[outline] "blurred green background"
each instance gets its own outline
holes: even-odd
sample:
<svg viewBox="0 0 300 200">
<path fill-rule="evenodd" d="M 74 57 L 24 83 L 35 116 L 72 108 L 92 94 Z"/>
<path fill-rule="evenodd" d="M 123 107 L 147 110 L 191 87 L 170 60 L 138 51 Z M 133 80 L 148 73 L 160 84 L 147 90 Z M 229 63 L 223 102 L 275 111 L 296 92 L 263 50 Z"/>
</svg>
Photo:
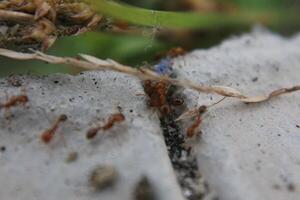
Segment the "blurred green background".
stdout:
<svg viewBox="0 0 300 200">
<path fill-rule="evenodd" d="M 218 43 L 230 35 L 236 34 L 240 34 L 250 29 L 250 27 L 245 27 L 217 28 L 213 30 L 191 30 L 171 31 L 173 30 L 162 31 L 158 34 L 154 34 L 155 28 L 143 27 L 137 27 L 137 33 L 122 33 L 97 31 L 79 36 L 66 37 L 58 39 L 52 48 L 46 53 L 62 56 L 75 56 L 79 53 L 83 53 L 93 55 L 102 58 L 110 58 L 132 66 L 139 66 L 148 63 L 156 62 L 155 57 L 160 53 L 166 51 L 170 48 L 179 46 L 189 50 L 204 48 L 208 48 Z M 172 11 L 192 11 L 199 12 L 212 9 L 216 12 L 223 12 L 223 10 L 234 8 L 237 9 L 242 8 L 256 10 L 286 10 L 291 9 L 296 10 L 300 8 L 300 0 L 206 0 L 123 0 L 123 2 L 145 8 L 152 9 Z M 20 61 L 8 59 L 0 57 L 0 76 L 4 76 L 17 73 L 22 73 L 45 74 L 61 72 L 74 74 L 78 73 L 80 69 L 64 66 L 47 64 L 37 61 Z M 272 30 L 287 36 L 294 34 L 299 30 L 298 26 L 292 23 L 286 22 L 284 26 L 272 27 Z"/>
</svg>

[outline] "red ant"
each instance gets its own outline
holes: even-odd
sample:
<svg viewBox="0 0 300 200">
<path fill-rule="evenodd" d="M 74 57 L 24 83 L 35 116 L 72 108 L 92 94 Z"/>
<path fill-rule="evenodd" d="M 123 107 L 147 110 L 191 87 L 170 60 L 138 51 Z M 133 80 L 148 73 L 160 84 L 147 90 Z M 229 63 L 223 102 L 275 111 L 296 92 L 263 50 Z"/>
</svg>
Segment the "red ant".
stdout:
<svg viewBox="0 0 300 200">
<path fill-rule="evenodd" d="M 164 113 L 168 113 L 168 112 L 170 109 L 170 104 L 169 106 L 167 95 L 168 97 L 168 89 L 169 87 L 166 82 L 162 81 L 154 82 L 155 81 L 146 80 L 144 83 L 144 88 L 145 92 L 149 97 L 149 106 L 152 107 L 158 108 Z"/>
<path fill-rule="evenodd" d="M 149 106 L 152 107 L 160 107 L 166 104 L 167 100 L 166 98 L 167 92 L 167 85 L 164 81 L 154 82 L 150 80 L 146 80 L 144 84 L 145 91 L 148 96 L 150 97 Z"/>
<path fill-rule="evenodd" d="M 25 105 L 29 100 L 28 96 L 26 95 L 19 95 L 17 96 L 12 96 L 8 101 L 4 103 L 0 103 L 0 108 L 4 108 L 9 109 L 7 108 L 13 107 L 19 105 Z"/>
<path fill-rule="evenodd" d="M 144 90 L 147 95 L 148 95 L 149 99 L 149 103 L 148 103 L 150 107 L 158 108 L 161 112 L 163 114 L 167 114 L 171 112 L 172 108 L 172 106 L 179 106 L 183 104 L 184 102 L 182 98 L 176 97 L 175 96 L 172 92 L 172 86 L 168 85 L 166 82 L 162 81 L 154 82 L 156 81 L 146 80 L 144 83 Z"/>
<path fill-rule="evenodd" d="M 156 59 L 158 60 L 163 58 L 164 57 L 175 58 L 179 56 L 185 55 L 186 54 L 186 50 L 181 47 L 175 47 L 173 48 L 172 48 L 165 52 L 161 52 L 156 55 Z"/>
<path fill-rule="evenodd" d="M 203 105 L 196 109 L 191 111 L 189 111 L 183 114 L 178 118 L 175 120 L 178 121 L 186 118 L 195 116 L 196 117 L 194 122 L 189 126 L 186 133 L 187 137 L 193 137 L 195 135 L 196 131 L 197 128 L 201 125 L 202 121 L 202 116 L 206 111 L 207 113 L 208 108 L 214 106 L 223 101 L 226 97 L 223 98 L 217 102 L 210 105 L 209 106 Z"/>
<path fill-rule="evenodd" d="M 7 112 L 9 108 L 14 107 L 20 105 L 26 106 L 25 105 L 28 101 L 29 103 L 29 99 L 25 92 L 25 88 L 22 88 L 21 90 L 23 94 L 18 94 L 20 95 L 13 96 L 9 98 L 8 97 L 7 93 L 5 93 L 6 95 L 6 102 L 0 103 L 0 109 L 5 108 Z M 19 80 L 15 79 L 11 78 L 13 79 L 8 79 L 13 81 L 15 85 L 13 86 L 20 86 L 21 82 Z"/>
<path fill-rule="evenodd" d="M 91 139 L 93 138 L 97 135 L 98 131 L 103 130 L 105 131 L 108 130 L 113 127 L 115 123 L 119 123 L 125 120 L 125 116 L 121 113 L 116 113 L 118 114 L 114 114 L 110 116 L 107 122 L 104 126 L 100 126 L 93 128 L 89 129 L 86 135 L 87 139 Z"/>
<path fill-rule="evenodd" d="M 193 137 L 195 134 L 196 129 L 199 127 L 202 121 L 202 114 L 204 114 L 207 110 L 207 106 L 203 105 L 199 107 L 198 112 L 196 116 L 196 118 L 194 122 L 187 130 L 187 137 Z"/>
<path fill-rule="evenodd" d="M 149 97 L 149 106 L 152 107 L 157 108 L 164 114 L 166 114 L 170 112 L 171 110 L 171 108 L 167 100 L 168 92 L 168 88 L 169 88 L 166 82 L 162 81 L 154 82 L 155 81 L 146 80 L 144 84 L 144 88 L 145 92 Z"/>
<path fill-rule="evenodd" d="M 51 127 L 42 133 L 41 138 L 42 141 L 47 144 L 47 143 L 51 142 L 51 141 L 53 138 L 58 128 L 60 123 L 65 122 L 67 120 L 67 116 L 64 114 L 63 114 L 58 117 L 58 118 Z"/>
<path fill-rule="evenodd" d="M 9 112 L 8 112 L 11 107 L 14 107 L 20 105 L 26 106 L 25 105 L 29 100 L 28 96 L 26 95 L 16 95 L 18 96 L 13 96 L 5 102 L 4 103 L 0 103 L 0 111 L 3 108 L 5 108 L 5 114 L 7 119 L 11 118 L 10 117 Z"/>
<path fill-rule="evenodd" d="M 186 54 L 186 50 L 180 47 L 174 47 L 176 48 L 172 48 L 167 52 L 167 56 L 174 58 L 176 57 L 181 56 L 185 54 Z"/>
</svg>

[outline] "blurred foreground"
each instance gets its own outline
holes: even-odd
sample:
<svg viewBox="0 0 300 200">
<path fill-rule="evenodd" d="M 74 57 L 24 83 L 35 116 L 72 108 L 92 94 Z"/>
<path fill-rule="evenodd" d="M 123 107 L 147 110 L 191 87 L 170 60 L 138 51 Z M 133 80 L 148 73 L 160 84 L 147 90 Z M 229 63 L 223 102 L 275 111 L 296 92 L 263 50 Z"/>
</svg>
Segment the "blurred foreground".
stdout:
<svg viewBox="0 0 300 200">
<path fill-rule="evenodd" d="M 130 32 L 109 30 L 87 33 L 83 35 L 60 38 L 48 52 L 50 54 L 62 56 L 75 56 L 79 53 L 91 54 L 101 58 L 110 58 L 129 65 L 136 66 L 144 65 L 146 63 L 153 63 L 158 55 L 170 48 L 177 46 L 182 47 L 187 50 L 206 48 L 218 43 L 228 36 L 239 34 L 248 30 L 250 27 L 219 28 L 212 30 L 198 30 L 194 31 L 184 30 L 165 30 L 154 27 L 136 27 L 136 30 Z M 286 10 L 291 8 L 296 9 L 300 4 L 300 0 L 254 0 L 250 1 L 242 0 L 216 0 L 212 1 L 204 0 L 151 0 L 145 1 L 127 0 L 126 3 L 150 9 L 180 11 L 191 11 L 200 12 L 204 11 L 221 12 L 227 12 L 233 9 L 246 8 L 250 8 L 254 10 L 270 10 L 275 9 Z M 15 73 L 25 73 L 44 74 L 60 72 L 75 74 L 80 71 L 80 69 L 64 66 L 52 65 L 34 61 L 22 62 L 7 59 L 0 57 L 1 64 L 0 75 L 3 76 Z M 284 27 L 275 27 L 272 29 L 285 35 L 290 35 L 300 30 L 296 26 L 287 22 Z"/>
</svg>

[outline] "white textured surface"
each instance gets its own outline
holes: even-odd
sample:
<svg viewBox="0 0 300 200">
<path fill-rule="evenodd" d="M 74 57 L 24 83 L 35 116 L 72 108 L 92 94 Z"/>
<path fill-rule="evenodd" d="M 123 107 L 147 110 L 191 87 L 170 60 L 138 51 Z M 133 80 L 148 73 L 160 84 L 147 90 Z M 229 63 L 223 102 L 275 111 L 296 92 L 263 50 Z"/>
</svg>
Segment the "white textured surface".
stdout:
<svg viewBox="0 0 300 200">
<path fill-rule="evenodd" d="M 138 96 L 143 90 L 138 80 L 129 76 L 108 72 L 90 72 L 75 77 L 62 75 L 56 75 L 48 77 L 26 77 L 25 82 L 25 88 L 30 101 L 27 108 L 17 107 L 10 110 L 14 117 L 9 121 L 4 120 L 5 113 L 1 110 L 0 133 L 0 146 L 6 146 L 6 151 L 0 153 L 0 199 L 6 200 L 10 199 L 19 200 L 51 200 L 55 199 L 76 200 L 104 199 L 106 200 L 133 199 L 132 195 L 134 187 L 142 175 L 146 175 L 153 184 L 158 197 L 162 199 L 182 199 L 181 194 L 171 167 L 156 115 L 147 109 L 145 102 L 145 96 Z M 94 192 L 90 187 L 88 182 L 89 174 L 98 164 L 106 164 L 115 166 L 120 174 L 115 186 L 101 192 Z M 93 141 L 87 141 L 85 134 L 90 127 L 99 121 L 103 123 L 110 115 L 117 112 L 117 106 L 121 106 L 126 119 L 122 124 L 118 124 L 106 134 L 97 136 Z M 40 141 L 40 136 L 60 114 L 67 114 L 68 120 L 58 131 L 51 143 L 47 145 Z M 21 94 L 20 88 L 10 87 L 6 80 L 1 79 L 1 102 L 5 101 L 5 91 L 9 96 Z M 66 163 L 65 158 L 73 151 L 78 152 L 79 156 L 78 160 L 72 163 Z M 65 146 L 60 133 L 65 137 Z"/>
<path fill-rule="evenodd" d="M 300 123 L 300 93 L 295 93 L 263 103 L 247 105 L 231 99 L 213 108 L 205 115 L 201 129 L 203 134 L 197 145 L 198 163 L 204 177 L 222 200 L 271 200 L 299 199 L 300 193 L 300 129 L 295 126 Z M 198 50 L 176 60 L 174 68 L 178 71 L 180 78 L 185 78 L 205 84 L 231 86 L 252 95 L 264 93 L 281 87 L 292 86 L 300 83 L 300 36 L 289 39 L 285 39 L 276 35 L 257 29 L 253 33 L 227 40 L 217 47 L 206 50 Z M 199 96 L 196 92 L 187 89 L 183 91 L 187 95 L 189 108 L 197 105 L 208 104 L 217 101 L 221 97 L 203 94 Z"/>
</svg>

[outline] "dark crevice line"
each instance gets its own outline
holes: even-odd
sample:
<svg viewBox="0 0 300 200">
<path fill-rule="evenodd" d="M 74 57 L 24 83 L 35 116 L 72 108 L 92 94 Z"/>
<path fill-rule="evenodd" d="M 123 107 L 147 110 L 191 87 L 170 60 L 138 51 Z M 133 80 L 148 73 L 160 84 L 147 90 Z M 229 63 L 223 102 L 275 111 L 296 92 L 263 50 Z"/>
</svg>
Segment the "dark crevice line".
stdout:
<svg viewBox="0 0 300 200">
<path fill-rule="evenodd" d="M 180 98 L 183 100 L 185 99 L 181 93 L 182 89 L 176 86 L 171 85 L 167 85 L 164 89 L 168 91 L 162 92 L 162 88 L 156 88 L 158 82 L 154 82 L 150 83 L 149 82 L 144 82 L 145 91 L 149 98 L 148 105 L 153 108 L 157 109 L 159 111 L 160 119 L 160 123 L 170 159 L 183 195 L 187 200 L 201 200 L 205 198 L 210 192 L 209 186 L 204 180 L 199 170 L 197 162 L 196 155 L 193 149 L 193 145 L 188 144 L 185 133 L 184 129 L 180 123 L 176 122 L 176 118 L 178 118 L 186 109 L 186 105 L 176 105 L 176 106 L 172 103 L 174 99 L 173 97 Z"/>
<path fill-rule="evenodd" d="M 186 199 L 191 200 L 201 200 L 209 193 L 209 189 L 208 184 L 204 182 L 198 167 L 196 156 L 193 150 L 193 146 L 187 146 L 185 134 L 182 127 L 175 120 L 182 112 L 173 112 L 169 114 L 161 116 L 160 120 L 166 145 L 168 149 L 169 156 L 174 170 L 181 188 L 183 194 Z"/>
</svg>

